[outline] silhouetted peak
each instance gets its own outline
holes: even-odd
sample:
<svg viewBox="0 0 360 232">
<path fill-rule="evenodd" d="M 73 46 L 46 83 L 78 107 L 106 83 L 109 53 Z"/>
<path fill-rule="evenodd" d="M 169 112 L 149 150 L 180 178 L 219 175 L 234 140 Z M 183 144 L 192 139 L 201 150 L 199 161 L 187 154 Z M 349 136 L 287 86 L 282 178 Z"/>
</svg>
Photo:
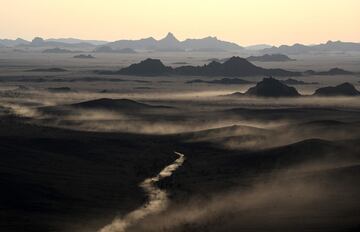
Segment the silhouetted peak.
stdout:
<svg viewBox="0 0 360 232">
<path fill-rule="evenodd" d="M 213 67 L 221 66 L 221 63 L 217 61 L 212 61 L 206 66 Z"/>
<path fill-rule="evenodd" d="M 263 78 L 262 82 L 268 82 L 279 83 L 281 82 L 271 76 L 270 76 L 268 77 Z"/>
<path fill-rule="evenodd" d="M 97 99 L 83 102 L 77 103 L 70 105 L 70 107 L 74 107 L 88 109 L 98 109 L 116 111 L 121 110 L 125 111 L 132 110 L 136 110 L 157 109 L 168 109 L 172 107 L 151 105 L 143 103 L 128 99 L 119 99 L 103 98 L 99 98 L 101 99 Z"/>
<path fill-rule="evenodd" d="M 335 41 L 329 40 L 329 42 L 328 40 L 326 44 L 328 45 L 335 44 L 337 44 L 341 43 L 343 42 L 339 40 Z"/>
<path fill-rule="evenodd" d="M 213 36 L 215 37 L 211 36 L 209 36 L 203 39 L 207 40 L 211 40 L 216 41 L 218 40 L 217 37 Z"/>
<path fill-rule="evenodd" d="M 45 40 L 44 39 L 39 37 L 35 37 L 31 42 L 32 45 L 40 46 L 44 44 L 45 42 Z"/>
<path fill-rule="evenodd" d="M 159 59 L 153 59 L 149 58 L 145 60 L 144 60 L 139 63 L 130 65 L 129 67 L 121 69 L 119 73 L 130 75 L 142 75 L 149 76 L 158 75 L 169 74 L 173 68 L 165 66 Z"/>
<path fill-rule="evenodd" d="M 326 87 L 320 88 L 316 90 L 314 95 L 323 96 L 356 96 L 360 95 L 360 92 L 351 84 L 346 82 L 346 83 L 341 84 L 334 87 Z"/>
<path fill-rule="evenodd" d="M 336 88 L 340 90 L 346 91 L 350 93 L 350 92 L 354 93 L 356 92 L 360 93 L 356 90 L 355 86 L 347 82 L 344 83 L 339 85 L 334 88 Z"/>
<path fill-rule="evenodd" d="M 27 42 L 27 41 L 21 38 L 18 38 L 14 41 L 21 42 Z"/>
<path fill-rule="evenodd" d="M 112 110 L 119 109 L 123 109 L 140 108 L 149 107 L 148 105 L 131 100 L 127 99 L 120 99 L 100 98 L 102 99 L 97 99 L 78 103 L 70 105 L 74 107 L 89 108 L 93 108 L 112 109 Z"/>
<path fill-rule="evenodd" d="M 342 69 L 336 67 L 331 69 L 330 68 L 329 72 L 342 72 L 346 70 Z"/>
<path fill-rule="evenodd" d="M 43 38 L 39 37 L 35 37 L 32 41 L 32 44 L 43 44 L 45 42 Z"/>
<path fill-rule="evenodd" d="M 235 63 L 248 62 L 246 59 L 236 56 L 234 56 L 230 58 L 224 63 Z"/>
<path fill-rule="evenodd" d="M 300 95 L 295 88 L 291 87 L 288 86 L 280 81 L 275 79 L 271 77 L 267 78 L 265 78 L 254 87 L 250 88 L 246 93 L 246 95 L 254 96 L 269 97 L 291 97 L 298 96 Z"/>
<path fill-rule="evenodd" d="M 175 38 L 174 34 L 170 32 L 169 31 L 166 37 L 171 38 Z"/>
<path fill-rule="evenodd" d="M 244 58 L 238 57 L 239 56 L 234 56 L 232 57 L 226 61 L 225 60 L 224 65 L 229 66 L 238 66 L 249 65 L 253 66 L 253 64 L 252 64 Z"/>
<path fill-rule="evenodd" d="M 164 67 L 166 66 L 160 61 L 162 60 L 158 59 L 147 58 L 147 59 L 140 62 L 141 65 L 149 65 L 153 66 L 157 67 L 155 66 L 161 67 L 159 66 Z"/>
<path fill-rule="evenodd" d="M 355 88 L 353 85 L 347 82 L 344 83 L 339 85 L 336 87 L 343 88 Z"/>
<path fill-rule="evenodd" d="M 339 68 L 335 67 L 337 68 L 333 68 L 326 72 L 321 73 L 323 74 L 334 75 L 345 75 L 352 74 L 352 72 L 347 71 L 343 69 Z"/>
<path fill-rule="evenodd" d="M 170 41 L 179 42 L 179 40 L 175 37 L 173 33 L 169 32 L 166 37 L 161 40 L 164 41 Z"/>
</svg>

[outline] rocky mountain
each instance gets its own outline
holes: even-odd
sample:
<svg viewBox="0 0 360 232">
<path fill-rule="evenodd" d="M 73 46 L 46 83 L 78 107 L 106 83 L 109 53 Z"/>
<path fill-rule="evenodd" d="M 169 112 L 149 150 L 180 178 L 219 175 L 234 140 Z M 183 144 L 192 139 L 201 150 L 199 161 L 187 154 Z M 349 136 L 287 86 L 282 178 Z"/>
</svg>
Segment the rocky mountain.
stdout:
<svg viewBox="0 0 360 232">
<path fill-rule="evenodd" d="M 88 109 L 98 109 L 102 110 L 119 111 L 130 111 L 137 110 L 158 109 L 169 109 L 172 107 L 164 106 L 159 106 L 142 103 L 133 100 L 127 99 L 120 99 L 100 98 L 102 99 L 97 99 L 84 102 L 76 103 L 68 106 L 73 108 Z"/>
<path fill-rule="evenodd" d="M 360 94 L 360 93 L 352 84 L 348 83 L 344 83 L 334 87 L 325 87 L 317 89 L 314 94 L 316 96 L 359 96 Z"/>
<path fill-rule="evenodd" d="M 275 79 L 270 77 L 271 78 L 265 78 L 254 87 L 250 88 L 245 94 L 247 96 L 270 97 L 296 97 L 301 95 L 298 92 L 294 87 L 290 87 L 279 81 Z"/>
<path fill-rule="evenodd" d="M 122 69 L 117 72 L 117 74 L 128 75 L 151 76 L 162 75 L 168 75 L 172 73 L 173 69 L 170 67 L 165 66 L 160 60 L 156 59 L 147 59 L 137 64 L 133 64 L 128 67 Z"/>
<path fill-rule="evenodd" d="M 183 48 L 181 43 L 172 33 L 168 33 L 168 35 L 164 38 L 158 41 L 157 42 L 157 46 L 156 44 L 157 50 L 168 51 L 183 51 Z"/>
<path fill-rule="evenodd" d="M 174 70 L 177 74 L 181 75 L 206 76 L 237 76 L 241 77 L 248 76 L 260 76 L 265 75 L 270 76 L 274 75 L 279 76 L 299 76 L 302 74 L 297 72 L 293 72 L 281 69 L 267 69 L 256 66 L 251 63 L 243 58 L 237 57 L 233 57 L 222 63 L 214 61 L 206 65 L 202 66 L 185 66 L 179 67 Z"/>
<path fill-rule="evenodd" d="M 109 71 L 97 71 L 97 73 L 102 74 L 111 74 L 134 75 L 148 76 L 163 75 L 173 75 L 196 76 L 224 76 L 229 77 L 260 76 L 265 75 L 270 76 L 274 75 L 279 76 L 300 76 L 302 73 L 289 71 L 281 69 L 265 69 L 254 65 L 245 59 L 238 57 L 232 57 L 225 62 L 221 63 L 214 61 L 206 65 L 202 66 L 182 66 L 174 68 L 166 66 L 159 60 L 153 59 L 148 59 L 141 62 L 137 64 L 133 64 L 128 67 L 122 69 L 118 71 L 113 72 Z"/>
</svg>

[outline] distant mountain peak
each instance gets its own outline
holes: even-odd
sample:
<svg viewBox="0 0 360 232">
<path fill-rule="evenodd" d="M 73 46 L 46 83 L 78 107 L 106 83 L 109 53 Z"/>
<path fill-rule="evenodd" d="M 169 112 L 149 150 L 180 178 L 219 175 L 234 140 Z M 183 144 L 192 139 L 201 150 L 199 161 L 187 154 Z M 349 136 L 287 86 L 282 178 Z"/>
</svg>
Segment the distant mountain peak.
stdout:
<svg viewBox="0 0 360 232">
<path fill-rule="evenodd" d="M 44 42 L 44 39 L 40 37 L 35 37 L 32 41 L 32 43 L 37 43 L 42 42 L 40 43 Z"/>
<path fill-rule="evenodd" d="M 175 38 L 174 34 L 172 32 L 168 32 L 168 33 L 166 37 L 170 37 Z"/>
<path fill-rule="evenodd" d="M 207 36 L 209 37 L 205 37 L 204 39 L 211 40 L 217 40 L 219 39 L 215 36 Z"/>
<path fill-rule="evenodd" d="M 329 40 L 329 42 L 328 40 L 326 44 L 330 45 L 333 44 L 338 44 L 343 42 L 339 40 L 335 41 Z"/>
<path fill-rule="evenodd" d="M 161 40 L 162 41 L 166 41 L 164 40 L 169 41 L 180 42 L 174 35 L 173 33 L 169 32 L 166 37 Z"/>
</svg>

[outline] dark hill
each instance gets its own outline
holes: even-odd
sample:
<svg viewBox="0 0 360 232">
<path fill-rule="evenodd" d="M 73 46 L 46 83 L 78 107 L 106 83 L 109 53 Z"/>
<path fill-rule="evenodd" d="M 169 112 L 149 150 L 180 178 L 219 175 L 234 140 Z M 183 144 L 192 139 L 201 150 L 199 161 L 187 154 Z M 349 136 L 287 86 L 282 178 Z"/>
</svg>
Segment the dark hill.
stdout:
<svg viewBox="0 0 360 232">
<path fill-rule="evenodd" d="M 222 63 L 214 61 L 206 65 L 202 66 L 183 66 L 175 68 L 169 67 L 164 65 L 160 60 L 154 59 L 148 59 L 141 62 L 137 64 L 133 64 L 127 67 L 115 72 L 107 71 L 97 71 L 97 73 L 102 74 L 112 74 L 133 75 L 146 76 L 167 75 L 171 74 L 175 75 L 194 76 L 225 76 L 229 77 L 238 76 L 260 76 L 265 75 L 270 76 L 274 75 L 279 76 L 300 76 L 302 73 L 288 71 L 281 69 L 265 69 L 254 65 L 245 59 L 238 57 L 233 57 Z"/>
<path fill-rule="evenodd" d="M 263 75 L 266 71 L 265 69 L 255 66 L 245 59 L 238 57 L 233 57 L 223 63 L 221 63 L 214 61 L 208 64 L 201 67 L 187 66 L 180 67 L 175 69 L 175 72 L 180 75 L 208 76 L 252 76 Z"/>
<path fill-rule="evenodd" d="M 236 75 L 241 73 L 244 75 L 250 75 L 248 76 L 256 75 L 260 73 L 265 71 L 265 70 L 256 66 L 249 62 L 245 59 L 238 57 L 233 57 L 223 63 L 222 68 L 225 75 Z"/>
<path fill-rule="evenodd" d="M 360 93 L 352 84 L 348 83 L 343 83 L 343 84 L 333 87 L 326 87 L 320 88 L 315 91 L 314 95 L 319 96 L 356 96 L 360 95 Z"/>
<path fill-rule="evenodd" d="M 142 113 L 146 113 L 159 110 L 163 113 L 163 110 L 169 110 L 174 108 L 166 106 L 158 106 L 146 104 L 131 100 L 127 99 L 116 99 L 102 98 L 98 99 L 66 105 L 43 107 L 38 108 L 39 111 L 45 114 L 50 115 L 72 115 L 77 113 L 77 110 L 87 110 L 96 112 L 97 111 L 109 111 L 125 113 L 133 114 Z"/>
<path fill-rule="evenodd" d="M 77 103 L 70 105 L 72 107 L 86 109 L 93 109 L 114 110 L 135 110 L 154 109 L 165 108 L 169 108 L 171 107 L 161 106 L 155 106 L 146 104 L 131 100 L 127 99 L 115 99 L 101 98 L 103 99 L 99 99 L 78 103 Z"/>
<path fill-rule="evenodd" d="M 290 87 L 277 80 L 273 78 L 265 78 L 254 87 L 251 88 L 244 94 L 249 96 L 270 97 L 292 97 L 301 96 L 298 92 L 294 87 Z"/>
<path fill-rule="evenodd" d="M 171 74 L 173 68 L 165 66 L 160 60 L 156 59 L 151 59 L 149 58 L 137 64 L 133 64 L 126 68 L 121 69 L 116 73 L 120 74 L 129 75 L 152 76 L 161 75 L 166 75 Z"/>
<path fill-rule="evenodd" d="M 297 76 L 301 75 L 300 73 L 288 71 L 280 69 L 265 69 L 254 65 L 245 59 L 238 57 L 233 57 L 221 63 L 214 61 L 207 65 L 200 67 L 187 66 L 176 68 L 175 71 L 177 74 L 184 75 L 210 76 L 257 76 L 265 75 L 288 76 Z"/>
</svg>

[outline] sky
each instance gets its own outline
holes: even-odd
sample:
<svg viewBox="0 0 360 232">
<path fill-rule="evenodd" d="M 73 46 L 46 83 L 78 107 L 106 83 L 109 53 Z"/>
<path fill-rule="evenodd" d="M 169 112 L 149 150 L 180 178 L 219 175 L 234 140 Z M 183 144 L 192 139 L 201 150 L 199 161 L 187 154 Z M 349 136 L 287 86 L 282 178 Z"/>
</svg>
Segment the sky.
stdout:
<svg viewBox="0 0 360 232">
<path fill-rule="evenodd" d="M 36 36 L 47 38 L 65 38 L 72 37 L 84 39 L 95 39 L 112 41 L 122 39 L 138 39 L 152 36 L 157 39 L 164 37 L 168 32 L 173 32 L 178 39 L 182 40 L 188 38 L 202 38 L 208 36 L 216 36 L 220 39 L 235 42 L 241 45 L 249 45 L 266 43 L 274 45 L 299 43 L 308 44 L 322 43 L 331 40 L 336 40 L 360 42 L 360 0 L 0 0 L 0 38 L 7 38 L 12 39 L 20 37 L 26 39 L 31 39 Z"/>
</svg>

